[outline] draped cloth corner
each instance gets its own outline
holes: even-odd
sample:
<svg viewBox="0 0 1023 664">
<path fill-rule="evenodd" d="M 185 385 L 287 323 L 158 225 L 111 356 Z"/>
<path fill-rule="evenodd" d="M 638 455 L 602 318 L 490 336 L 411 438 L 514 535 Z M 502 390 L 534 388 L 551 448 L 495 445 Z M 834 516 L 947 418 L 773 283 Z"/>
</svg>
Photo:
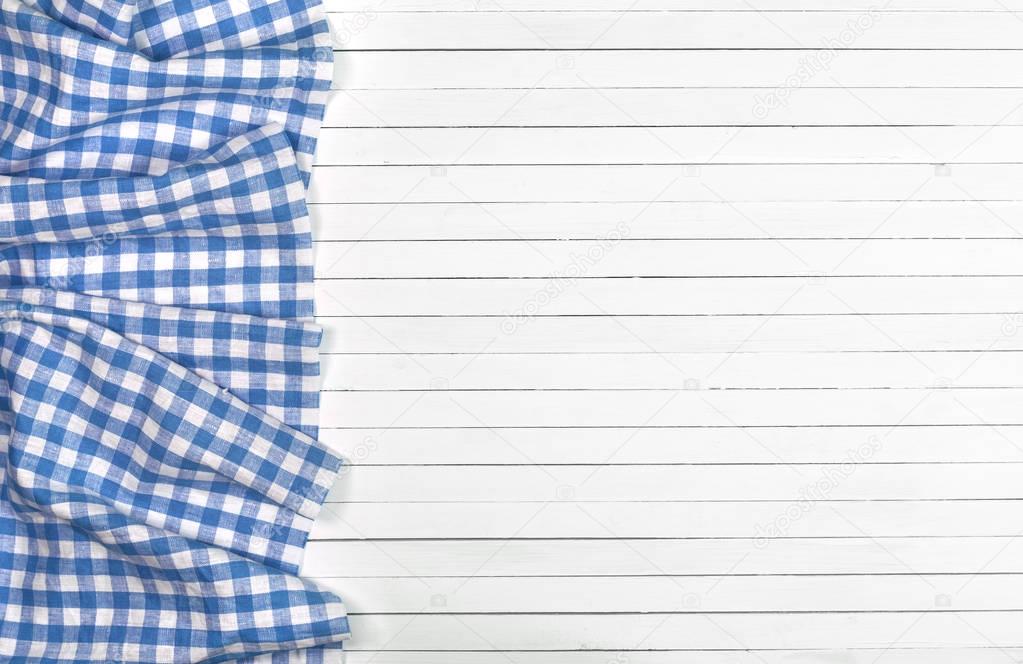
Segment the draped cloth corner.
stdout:
<svg viewBox="0 0 1023 664">
<path fill-rule="evenodd" d="M 333 661 L 350 630 L 340 598 L 297 576 L 310 530 L 342 466 L 341 459 L 318 441 L 320 330 L 313 321 L 313 243 L 305 195 L 332 70 L 329 30 L 318 0 L 0 0 L 0 661 L 150 664 L 232 661 L 265 664 Z"/>
</svg>

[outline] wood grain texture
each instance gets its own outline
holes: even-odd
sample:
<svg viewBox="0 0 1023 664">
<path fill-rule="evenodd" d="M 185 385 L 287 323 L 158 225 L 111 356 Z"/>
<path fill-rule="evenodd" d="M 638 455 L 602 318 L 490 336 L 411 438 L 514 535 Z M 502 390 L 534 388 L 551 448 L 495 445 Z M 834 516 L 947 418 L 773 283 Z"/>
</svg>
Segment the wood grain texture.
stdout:
<svg viewBox="0 0 1023 664">
<path fill-rule="evenodd" d="M 346 598 L 352 615 L 351 664 L 818 664 L 992 664 L 1023 659 L 1023 409 L 1023 3 L 1018 0 L 472 0 L 327 0 L 338 62 L 309 196 L 316 237 L 318 314 L 324 327 L 322 440 L 350 460 L 313 530 L 302 572 Z"/>
</svg>

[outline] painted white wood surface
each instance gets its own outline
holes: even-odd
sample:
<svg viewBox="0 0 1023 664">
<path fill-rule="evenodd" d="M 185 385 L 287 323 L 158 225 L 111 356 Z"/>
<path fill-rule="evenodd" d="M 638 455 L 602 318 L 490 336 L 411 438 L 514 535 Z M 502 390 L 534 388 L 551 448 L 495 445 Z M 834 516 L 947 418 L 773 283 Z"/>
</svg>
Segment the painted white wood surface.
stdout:
<svg viewBox="0 0 1023 664">
<path fill-rule="evenodd" d="M 354 664 L 591 664 L 994 663 L 1023 660 L 1023 88 L 1023 2 L 1016 0 L 372 0 L 327 0 L 339 58 L 310 196 L 317 240 L 318 311 L 324 328 L 323 439 L 352 461 L 314 529 L 303 571 L 347 599 L 355 633 L 347 657 Z"/>
</svg>

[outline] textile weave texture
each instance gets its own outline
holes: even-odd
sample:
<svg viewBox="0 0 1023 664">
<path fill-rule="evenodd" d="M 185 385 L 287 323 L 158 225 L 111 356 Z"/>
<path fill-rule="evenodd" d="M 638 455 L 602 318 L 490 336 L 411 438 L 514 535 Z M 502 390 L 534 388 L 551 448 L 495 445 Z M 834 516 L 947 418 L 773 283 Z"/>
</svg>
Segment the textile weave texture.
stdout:
<svg viewBox="0 0 1023 664">
<path fill-rule="evenodd" d="M 317 441 L 320 330 L 313 321 L 313 251 L 305 192 L 333 66 L 328 27 L 318 0 L 0 0 L 0 436 L 0 661 L 22 662 L 192 663 L 230 661 L 268 663 L 337 661 L 350 629 L 341 599 L 298 576 L 308 534 L 343 464 L 339 456 Z"/>
</svg>

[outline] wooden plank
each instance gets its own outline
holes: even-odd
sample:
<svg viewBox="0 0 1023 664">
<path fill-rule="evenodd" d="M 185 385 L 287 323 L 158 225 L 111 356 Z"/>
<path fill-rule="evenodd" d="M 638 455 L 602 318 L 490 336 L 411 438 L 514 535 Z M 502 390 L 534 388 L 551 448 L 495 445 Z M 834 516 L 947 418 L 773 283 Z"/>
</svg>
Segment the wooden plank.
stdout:
<svg viewBox="0 0 1023 664">
<path fill-rule="evenodd" d="M 978 202 L 972 201 L 912 202 L 759 202 L 755 203 L 691 202 L 617 203 L 535 203 L 475 204 L 470 202 L 402 204 L 324 204 L 310 206 L 315 238 L 320 241 L 469 240 L 473 239 L 510 241 L 565 239 L 591 240 L 608 238 L 624 220 L 629 226 L 629 242 L 641 239 L 855 238 L 1015 238 L 1023 235 L 1023 204 L 1012 202 Z"/>
<path fill-rule="evenodd" d="M 797 537 L 861 537 L 864 530 L 876 537 L 993 536 L 1015 537 L 1023 526 L 1023 501 L 1010 500 L 875 501 L 847 502 L 822 501 L 796 505 L 772 502 L 661 502 L 587 503 L 584 508 L 593 518 L 587 518 L 574 503 L 555 502 L 542 507 L 531 503 L 402 502 L 398 503 L 331 503 L 315 525 L 312 540 L 363 539 L 519 539 L 540 538 L 607 539 L 610 533 L 629 538 L 762 538 Z"/>
<path fill-rule="evenodd" d="M 348 51 L 335 62 L 334 89 L 522 88 L 524 94 L 534 88 L 568 88 L 587 89 L 613 87 L 639 88 L 662 87 L 763 87 L 765 95 L 775 91 L 780 106 L 787 92 L 804 87 L 847 88 L 872 87 L 1018 87 L 1023 84 L 1023 51 L 915 51 L 911 50 L 843 52 L 826 63 L 806 60 L 817 55 L 813 50 L 768 50 L 680 51 L 648 50 L 628 51 L 598 50 L 580 51 L 416 51 L 413 58 L 408 53 L 392 51 Z M 602 101 L 598 92 L 594 90 L 594 104 Z"/>
<path fill-rule="evenodd" d="M 841 463 L 865 441 L 884 440 L 871 457 L 871 461 L 893 463 L 916 462 L 953 463 L 1023 461 L 1023 426 L 926 426 L 902 425 L 895 427 L 853 425 L 845 427 L 777 427 L 693 429 L 689 428 L 576 428 L 550 429 L 504 428 L 500 430 L 444 428 L 426 430 L 383 428 L 323 429 L 321 439 L 358 465 L 408 465 L 583 464 L 774 464 L 782 460 L 792 463 Z"/>
<path fill-rule="evenodd" d="M 522 90 L 467 89 L 385 90 L 334 90 L 325 118 L 326 127 L 383 127 L 400 128 L 414 126 L 458 127 L 471 126 L 747 126 L 767 125 L 788 126 L 885 125 L 1011 125 L 1023 122 L 1020 91 L 1011 89 L 902 88 L 880 89 L 856 89 L 853 94 L 840 88 L 803 88 L 792 90 L 782 105 L 761 108 L 756 99 L 766 100 L 764 93 L 747 89 L 714 88 L 710 89 L 607 89 L 597 92 L 587 89 L 535 89 L 524 95 Z"/>
<path fill-rule="evenodd" d="M 792 278 L 752 277 L 748 278 L 618 279 L 570 279 L 557 275 L 552 278 L 524 279 L 455 279 L 321 280 L 316 284 L 320 315 L 332 316 L 489 315 L 503 317 L 497 334 L 514 334 L 534 323 L 536 315 L 617 315 L 802 314 L 993 313 L 1017 312 L 1023 280 L 1019 277 L 874 277 L 854 278 L 809 276 Z M 978 343 L 994 344 L 1003 333 L 993 328 Z"/>
<path fill-rule="evenodd" d="M 794 662 L 825 662 L 838 661 L 844 664 L 873 664 L 881 660 L 887 664 L 958 664 L 962 662 L 974 664 L 1005 664 L 1007 656 L 1017 659 L 1023 657 L 1023 650 L 988 646 L 976 648 L 899 648 L 889 648 L 846 650 L 815 650 L 685 651 L 639 651 L 617 652 L 600 651 L 514 652 L 514 661 L 518 664 L 614 664 L 627 662 L 631 664 L 677 664 L 682 656 L 689 664 L 790 664 Z M 507 664 L 509 654 L 502 652 L 405 651 L 401 652 L 363 651 L 347 653 L 347 664 Z"/>
<path fill-rule="evenodd" d="M 977 127 L 657 127 L 434 129 L 326 129 L 322 132 L 316 159 L 318 165 L 586 164 L 781 163 L 799 164 L 868 163 L 1018 163 L 1023 146 L 1023 127 Z"/>
<path fill-rule="evenodd" d="M 326 355 L 339 353 L 404 355 L 410 353 L 461 353 L 471 357 L 483 353 L 557 353 L 606 354 L 776 352 L 792 353 L 894 351 L 928 352 L 943 351 L 1006 351 L 1023 349 L 1023 335 L 1017 333 L 1023 323 L 1023 315 L 1013 314 L 864 315 L 838 311 L 844 315 L 776 315 L 769 318 L 754 315 L 662 316 L 536 317 L 509 334 L 505 313 L 490 317 L 469 316 L 406 318 L 376 317 L 320 317 L 326 335 L 321 350 Z M 321 301 L 320 312 L 339 306 L 325 296 Z"/>
<path fill-rule="evenodd" d="M 302 574 L 320 578 L 332 577 L 417 576 L 427 581 L 434 576 L 548 576 L 711 575 L 716 576 L 806 574 L 961 574 L 965 583 L 976 573 L 1023 573 L 1023 542 L 1018 538 L 972 538 L 950 537 L 928 538 L 871 538 L 868 534 L 859 538 L 773 539 L 758 546 L 752 536 L 746 539 L 570 540 L 419 540 L 356 542 L 321 541 L 309 543 Z M 590 518 L 580 510 L 579 519 Z M 536 514 L 544 507 L 537 504 Z"/>
<path fill-rule="evenodd" d="M 740 613 L 842 611 L 929 611 L 942 607 L 964 611 L 1023 610 L 1023 575 L 982 575 L 972 579 L 957 575 L 918 575 L 908 574 L 893 576 L 846 576 L 678 577 L 458 577 L 423 580 L 404 578 L 344 578 L 312 579 L 344 597 L 350 611 L 357 614 L 413 614 L 421 612 L 427 615 L 464 614 L 575 613 L 599 614 L 620 613 Z M 939 606 L 942 596 L 949 598 L 947 607 Z"/>
<path fill-rule="evenodd" d="M 751 11 L 736 12 L 710 11 L 669 12 L 614 11 L 562 12 L 546 8 L 540 11 L 492 12 L 469 11 L 410 13 L 359 10 L 329 15 L 337 46 L 352 50 L 430 49 L 576 49 L 599 48 L 624 49 L 720 49 L 733 48 L 766 49 L 798 47 L 816 49 L 833 56 L 845 49 L 975 48 L 988 49 L 1017 49 L 1023 39 L 1023 23 L 1006 19 L 1002 12 L 962 12 L 953 16 L 938 12 L 889 12 L 881 5 L 870 9 L 835 12 Z"/>
<path fill-rule="evenodd" d="M 860 390 L 675 390 L 648 392 L 608 391 L 424 392 L 329 392 L 322 394 L 322 425 L 340 427 L 464 427 L 665 426 L 732 426 L 954 424 L 964 425 L 1023 424 L 1023 413 L 1019 410 L 1020 389 L 950 389 Z"/>
<path fill-rule="evenodd" d="M 640 643 L 651 649 L 837 648 L 883 648 L 895 642 L 905 647 L 932 647 L 936 646 L 987 647 L 992 642 L 1018 648 L 1023 641 L 1019 628 L 1021 614 L 1013 612 L 965 613 L 932 611 L 897 614 L 885 613 L 831 614 L 743 614 L 607 615 L 577 615 L 353 616 L 351 650 L 404 650 L 415 647 L 449 650 L 617 649 L 619 643 Z"/>
<path fill-rule="evenodd" d="M 591 356 L 579 354 L 491 355 L 334 355 L 325 357 L 321 367 L 324 377 L 322 388 L 331 391 L 450 390 L 680 389 L 734 389 L 879 388 L 1012 387 L 1023 388 L 1023 353 L 994 353 L 979 351 L 962 353 L 929 353 L 922 358 L 909 353 L 788 353 L 757 354 L 699 353 L 693 354 L 601 355 L 598 362 Z"/>
<path fill-rule="evenodd" d="M 481 12 L 512 12 L 550 10 L 557 11 L 685 11 L 757 12 L 766 10 L 811 12 L 822 11 L 828 12 L 877 9 L 880 5 L 872 0 L 759 0 L 754 8 L 742 0 L 499 0 L 388 0 L 385 5 L 361 0 L 326 0 L 325 6 L 330 12 L 350 11 L 423 12 L 446 11 Z M 940 10 L 960 12 L 987 11 L 1001 13 L 1023 10 L 1023 3 L 1018 0 L 978 0 L 968 3 L 963 0 L 888 0 L 882 4 L 886 11 L 931 11 Z"/>
<path fill-rule="evenodd" d="M 973 464 L 868 464 L 874 449 L 884 445 L 883 438 L 850 450 L 843 464 L 789 466 L 780 458 L 775 465 L 629 466 L 480 466 L 467 473 L 463 468 L 447 466 L 360 466 L 333 489 L 329 500 L 352 502 L 541 502 L 561 500 L 587 502 L 626 501 L 793 501 L 797 511 L 801 502 L 811 503 L 816 499 L 847 500 L 1023 499 L 1023 488 L 1019 481 L 1021 463 Z M 790 505 L 777 505 L 777 515 L 783 518 Z"/>
<path fill-rule="evenodd" d="M 800 276 L 1023 275 L 1023 237 L 997 240 L 872 240 L 868 239 L 822 240 L 696 240 L 676 241 L 654 240 L 622 241 L 632 233 L 625 222 L 602 239 L 589 241 L 457 242 L 320 243 L 317 247 L 317 277 L 327 278 L 421 278 L 540 277 L 562 273 L 567 278 L 632 277 Z"/>
<path fill-rule="evenodd" d="M 585 202 L 688 201 L 696 202 L 823 201 L 901 201 L 907 199 L 941 201 L 1021 201 L 1018 183 L 1023 177 L 1023 164 L 993 165 L 863 164 L 823 165 L 782 164 L 768 165 L 697 164 L 691 165 L 461 166 L 315 167 L 308 196 L 313 203 Z"/>
</svg>

